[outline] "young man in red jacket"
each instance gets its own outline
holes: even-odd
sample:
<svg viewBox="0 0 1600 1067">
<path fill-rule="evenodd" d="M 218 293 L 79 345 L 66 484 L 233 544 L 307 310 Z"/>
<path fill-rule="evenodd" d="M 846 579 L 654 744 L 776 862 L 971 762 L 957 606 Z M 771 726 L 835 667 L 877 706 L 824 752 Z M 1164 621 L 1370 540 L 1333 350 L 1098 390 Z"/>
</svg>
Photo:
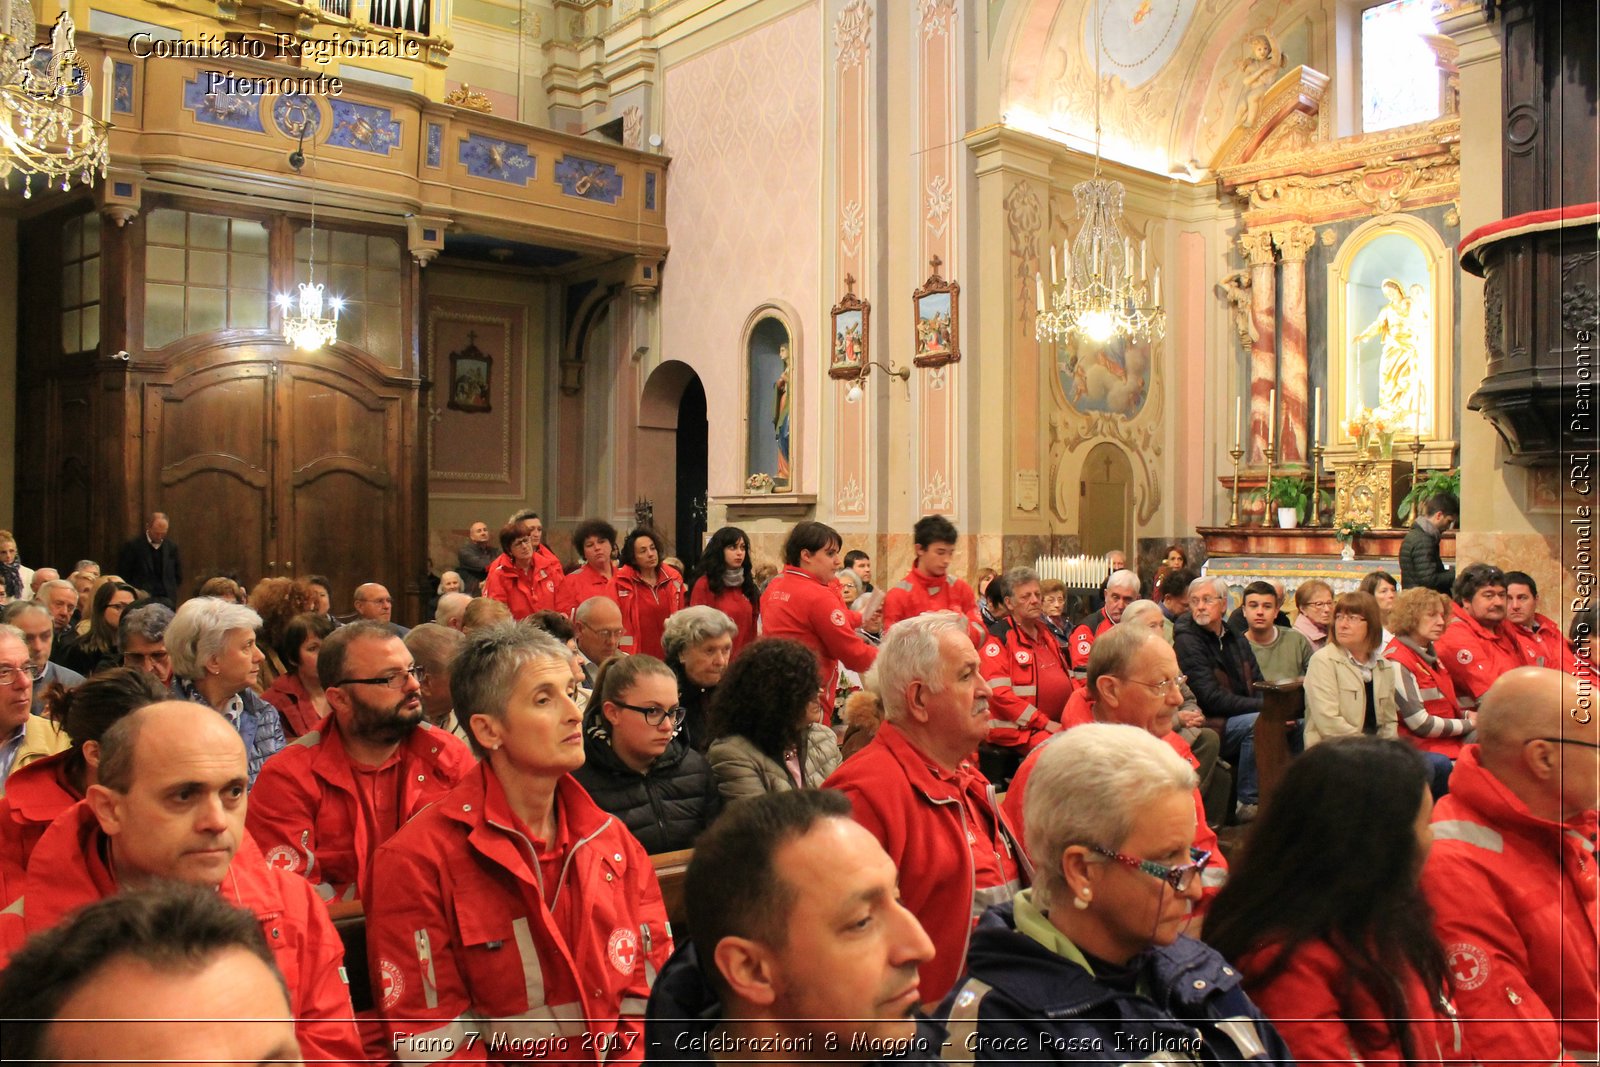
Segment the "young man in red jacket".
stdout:
<svg viewBox="0 0 1600 1067">
<path fill-rule="evenodd" d="M 58 817 L 40 840 L 29 860 L 22 898 L 2 915 L 0 954 L 11 955 L 26 936 L 55 927 L 77 909 L 127 889 L 169 880 L 215 889 L 227 901 L 256 915 L 286 985 L 302 1051 L 306 1059 L 361 1063 L 363 1057 L 343 968 L 343 945 L 322 903 L 304 879 L 269 867 L 245 831 L 247 760 L 242 740 L 224 717 L 197 703 L 167 701 L 140 708 L 113 725 L 100 740 L 99 778 L 84 800 Z"/>
<path fill-rule="evenodd" d="M 250 796 L 249 829 L 273 867 L 305 876 L 329 899 L 370 899 L 370 861 L 378 847 L 421 810 L 455 786 L 476 764 L 461 739 L 424 722 L 420 683 L 411 654 L 401 640 L 374 624 L 356 623 L 341 627 L 327 637 L 318 655 L 318 672 L 332 711 L 318 730 L 304 735 L 265 763 Z"/>
<path fill-rule="evenodd" d="M 851 613 L 832 583 L 840 563 L 841 538 L 836 531 L 821 522 L 799 522 L 791 531 L 784 545 L 785 569 L 769 583 L 760 600 L 762 636 L 787 638 L 805 645 L 818 657 L 820 685 L 831 693 L 839 664 L 859 673 L 871 666 L 879 650 L 864 640 L 856 630 Z"/>
<path fill-rule="evenodd" d="M 1453 589 L 1453 597 L 1457 607 L 1444 633 L 1435 643 L 1436 656 L 1454 684 L 1458 702 L 1464 711 L 1473 711 L 1496 678 L 1522 663 L 1522 655 L 1506 624 L 1506 577 L 1498 567 L 1484 563 L 1477 563 L 1461 569 Z"/>
<path fill-rule="evenodd" d="M 1462 1060 L 1480 1063 L 1562 1063 L 1594 1061 L 1600 1008 L 1596 947 L 1600 934 L 1594 851 L 1600 771 L 1600 719 L 1580 701 L 1577 678 L 1547 668 L 1521 667 L 1497 680 L 1480 703 L 1476 744 L 1465 749 L 1432 816 L 1433 845 L 1423 872 L 1423 884 L 1447 958 L 1464 1032 Z"/>
<path fill-rule="evenodd" d="M 960 976 L 972 927 L 988 905 L 1005 901 L 1031 880 L 1025 856 L 1000 810 L 994 789 L 970 757 L 989 732 L 989 689 L 962 615 L 943 611 L 906 620 L 885 636 L 876 668 L 876 687 L 884 705 L 885 720 L 870 743 L 841 765 L 824 784 L 849 796 L 855 819 L 877 837 L 899 871 L 902 900 L 932 938 L 937 954 L 919 966 L 920 995 L 925 1003 L 937 1002 Z"/>
<path fill-rule="evenodd" d="M 930 612 L 952 610 L 979 622 L 976 597 L 970 586 L 961 579 L 949 577 L 947 573 L 953 559 L 958 533 L 954 524 L 941 515 L 928 515 L 918 520 L 913 529 L 914 547 L 914 565 L 905 577 L 888 591 L 884 604 L 883 627 L 885 631 L 903 619 Z"/>
<path fill-rule="evenodd" d="M 1523 665 L 1547 667 L 1575 674 L 1576 666 L 1573 648 L 1565 638 L 1558 624 L 1540 612 L 1537 587 L 1532 577 L 1519 570 L 1506 573 L 1507 614 L 1506 627 L 1522 656 Z"/>
</svg>

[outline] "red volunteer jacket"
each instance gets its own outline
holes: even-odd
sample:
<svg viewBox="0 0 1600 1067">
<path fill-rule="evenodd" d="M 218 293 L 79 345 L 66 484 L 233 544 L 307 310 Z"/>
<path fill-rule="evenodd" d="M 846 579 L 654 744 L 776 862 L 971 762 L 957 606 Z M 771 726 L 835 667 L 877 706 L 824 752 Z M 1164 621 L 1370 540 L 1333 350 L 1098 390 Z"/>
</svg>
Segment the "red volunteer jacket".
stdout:
<svg viewBox="0 0 1600 1067">
<path fill-rule="evenodd" d="M 484 586 L 484 595 L 501 602 L 507 606 L 515 620 L 519 621 L 539 611 L 555 608 L 557 587 L 563 580 L 558 564 L 553 571 L 543 564 L 539 555 L 535 554 L 526 570 L 520 568 L 508 554 L 502 553 L 490 566 Z"/>
<path fill-rule="evenodd" d="M 29 859 L 38 842 L 55 818 L 82 799 L 67 777 L 66 770 L 69 752 L 62 752 L 36 761 L 12 773 L 6 782 L 6 791 L 0 798 L 0 907 L 8 906 L 23 894 L 25 873 Z"/>
<path fill-rule="evenodd" d="M 923 614 L 940 611 L 954 611 L 974 619 L 978 618 L 976 597 L 970 586 L 964 581 L 947 576 L 931 577 L 913 567 L 901 581 L 897 583 L 887 592 L 883 609 L 883 628 L 885 632 L 897 622 Z"/>
<path fill-rule="evenodd" d="M 1385 1013 L 1371 995 L 1359 987 L 1352 988 L 1348 997 L 1344 995 L 1345 969 L 1335 951 L 1326 941 L 1300 943 L 1286 968 L 1265 985 L 1259 980 L 1278 956 L 1277 945 L 1262 946 L 1236 962 L 1250 998 L 1273 1023 L 1300 1064 L 1403 1061 L 1402 1049 L 1389 1041 L 1380 1021 L 1355 1030 L 1349 1020 L 1381 1020 Z M 1431 996 L 1418 975 L 1408 971 L 1404 983 L 1413 1058 L 1405 1062 L 1419 1067 L 1437 1067 L 1446 1061 L 1461 1061 L 1462 1029 L 1454 1008 L 1441 992 Z M 1382 1035 L 1385 1040 L 1380 1046 L 1371 1044 Z"/>
<path fill-rule="evenodd" d="M 690 606 L 704 605 L 714 607 L 728 616 L 738 628 L 733 640 L 732 652 L 736 654 L 757 637 L 757 605 L 746 597 L 742 589 L 722 586 L 714 593 L 707 579 L 702 576 L 695 583 L 690 596 Z"/>
<path fill-rule="evenodd" d="M 1509 634 L 1509 624 L 1502 623 L 1492 630 L 1486 628 L 1463 609 L 1458 608 L 1443 634 L 1435 643 L 1435 653 L 1453 681 L 1458 703 L 1463 710 L 1475 710 L 1484 693 L 1501 674 L 1523 664 L 1522 654 Z"/>
<path fill-rule="evenodd" d="M 1597 987 L 1597 914 L 1593 811 L 1576 827 L 1536 818 L 1510 790 L 1481 765 L 1478 745 L 1469 745 L 1458 760 L 1450 781 L 1450 793 L 1435 805 L 1432 821 L 1434 843 L 1423 872 L 1423 888 L 1433 909 L 1439 940 L 1444 944 L 1463 1021 L 1466 1055 L 1480 1063 L 1567 1063 L 1567 1053 L 1594 1055 L 1600 991 Z"/>
<path fill-rule="evenodd" d="M 296 674 L 291 672 L 279 675 L 262 695 L 264 699 L 278 709 L 283 730 L 286 738 L 292 740 L 317 728 L 323 716 L 317 709 L 309 693 Z"/>
<path fill-rule="evenodd" d="M 662 563 L 658 568 L 655 586 L 649 585 L 635 569 L 626 565 L 619 567 L 616 574 L 617 591 L 625 613 L 624 626 L 634 638 L 633 651 L 665 659 L 661 638 L 668 617 L 685 606 L 688 590 L 679 571 Z"/>
<path fill-rule="evenodd" d="M 397 834 L 377 853 L 375 878 L 387 889 L 369 906 L 367 932 L 375 999 L 391 1027 L 400 1059 L 430 1062 L 561 1058 L 563 1062 L 639 1062 L 642 1057 L 642 1020 L 654 975 L 673 951 L 659 884 L 649 857 L 620 821 L 600 810 L 569 774 L 557 782 L 558 839 L 568 843 L 556 887 L 545 886 L 538 861 L 530 862 L 530 841 L 515 818 L 497 777 L 484 765 Z M 510 1041 L 500 1049 L 487 1048 L 490 1039 Z"/>
<path fill-rule="evenodd" d="M 1454 682 L 1447 670 L 1436 670 L 1406 644 L 1395 637 L 1383 651 L 1384 657 L 1414 676 L 1425 709 L 1435 717 L 1459 719 L 1463 717 L 1457 698 Z M 1402 720 L 1399 724 L 1399 735 L 1422 750 L 1441 753 L 1452 759 L 1459 758 L 1463 743 L 1460 737 L 1421 737 L 1411 731 Z"/>
<path fill-rule="evenodd" d="M 302 736 L 265 762 L 251 793 L 246 822 L 272 867 L 305 876 L 326 899 L 369 899 L 369 860 L 381 842 L 372 839 L 374 832 L 357 791 L 354 773 L 334 716 L 329 715 L 319 730 Z M 422 722 L 399 749 L 401 795 L 397 805 L 402 825 L 453 787 L 475 767 L 475 761 L 467 745 L 453 735 Z"/>
<path fill-rule="evenodd" d="M 1211 858 L 1202 876 L 1203 893 L 1200 908 L 1205 908 L 1227 882 L 1229 867 L 1215 832 L 1207 822 L 1202 795 L 1198 785 L 1193 792 L 1197 818 L 1194 847 L 1211 852 Z M 1028 754 L 1011 780 L 1002 807 L 1011 825 L 1021 832 L 1025 832 L 1024 821 L 1025 786 L 1045 745 L 1040 745 Z M 1200 764 L 1189 745 L 1175 729 L 1159 737 L 1171 746 L 1193 768 L 1198 770 Z M 1074 703 L 1084 691 L 1080 690 L 1073 698 Z M 1072 721 L 1068 726 L 1084 724 Z"/>
<path fill-rule="evenodd" d="M 867 643 L 857 632 L 850 613 L 837 591 L 798 568 L 788 567 L 768 584 L 760 602 L 763 636 L 795 640 L 811 649 L 818 657 L 820 682 L 825 687 L 833 685 L 839 663 L 856 672 L 865 671 L 875 660 L 878 648 Z"/>
<path fill-rule="evenodd" d="M 991 744 L 1027 751 L 1047 739 L 1060 719 L 1073 690 L 1073 681 L 1055 638 L 1041 621 L 1036 626 L 1035 638 L 1029 638 L 1011 619 L 1000 620 L 992 627 L 980 650 L 980 672 L 993 691 L 989 702 L 990 728 L 987 740 Z"/>
<path fill-rule="evenodd" d="M 564 569 L 557 556 L 548 546 L 541 542 L 535 549 L 533 561 L 535 567 L 545 570 L 552 578 L 558 588 L 565 576 Z"/>
<path fill-rule="evenodd" d="M 1547 667 L 1573 674 L 1577 673 L 1573 649 L 1556 623 L 1544 614 L 1535 614 L 1536 627 L 1531 629 L 1508 621 L 1505 626 L 1522 656 L 1521 664 Z"/>
<path fill-rule="evenodd" d="M 302 1053 L 307 1062 L 365 1063 L 344 972 L 343 945 L 322 901 L 302 878 L 268 868 L 257 845 L 245 834 L 218 891 L 229 903 L 254 913 L 286 984 Z M 55 927 L 75 910 L 116 893 L 120 888 L 107 860 L 107 841 L 88 805 L 79 803 L 60 815 L 40 839 L 29 863 L 24 896 L 8 907 L 0 933 L 0 953 L 9 958 L 27 936 Z"/>
<path fill-rule="evenodd" d="M 992 785 L 972 763 L 966 761 L 955 776 L 949 775 L 918 751 L 893 723 L 885 722 L 870 742 L 838 768 L 823 785 L 843 791 L 852 803 L 854 818 L 877 837 L 899 871 L 903 904 L 917 916 L 936 948 L 935 956 L 920 968 L 920 997 L 924 1003 L 938 1001 L 953 987 L 962 970 L 973 924 L 989 905 L 1010 899 L 1032 874 L 1018 840 L 1001 811 Z M 1000 886 L 975 886 L 974 847 L 988 847 L 1021 871 L 1020 880 Z M 970 826 L 962 795 L 964 791 L 992 814 L 992 826 Z"/>
<path fill-rule="evenodd" d="M 586 564 L 580 566 L 561 580 L 557 586 L 554 610 L 570 616 L 581 603 L 595 596 L 606 596 L 618 603 L 620 609 L 623 605 L 618 593 L 615 576 L 607 577 Z M 628 612 L 623 610 L 624 626 L 628 623 Z"/>
<path fill-rule="evenodd" d="M 1102 609 L 1079 620 L 1069 635 L 1068 646 L 1072 676 L 1080 685 L 1086 677 L 1088 663 L 1094 641 L 1099 635 L 1115 625 Z"/>
</svg>

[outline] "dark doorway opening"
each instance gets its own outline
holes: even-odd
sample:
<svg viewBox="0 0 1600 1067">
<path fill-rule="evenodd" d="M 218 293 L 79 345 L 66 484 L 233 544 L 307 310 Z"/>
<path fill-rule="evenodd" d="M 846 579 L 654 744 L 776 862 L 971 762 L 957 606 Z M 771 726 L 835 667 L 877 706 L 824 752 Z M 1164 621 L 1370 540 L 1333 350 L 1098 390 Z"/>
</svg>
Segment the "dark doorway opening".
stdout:
<svg viewBox="0 0 1600 1067">
<path fill-rule="evenodd" d="M 677 554 L 686 567 L 693 567 L 700 554 L 707 523 L 708 450 L 707 398 L 700 379 L 695 375 L 686 384 L 679 403 L 676 433 L 676 478 L 674 543 Z"/>
</svg>

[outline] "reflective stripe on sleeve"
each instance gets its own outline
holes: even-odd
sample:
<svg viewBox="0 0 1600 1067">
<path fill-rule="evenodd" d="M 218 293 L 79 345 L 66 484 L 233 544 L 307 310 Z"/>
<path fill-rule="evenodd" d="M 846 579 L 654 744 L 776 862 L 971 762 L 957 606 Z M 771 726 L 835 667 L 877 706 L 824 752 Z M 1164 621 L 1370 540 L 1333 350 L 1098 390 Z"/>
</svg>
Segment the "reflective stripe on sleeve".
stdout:
<svg viewBox="0 0 1600 1067">
<path fill-rule="evenodd" d="M 1451 840 L 1458 841 L 1476 846 L 1495 853 L 1503 852 L 1503 838 L 1500 833 L 1486 826 L 1463 820 L 1446 820 L 1431 824 L 1434 841 Z"/>
</svg>

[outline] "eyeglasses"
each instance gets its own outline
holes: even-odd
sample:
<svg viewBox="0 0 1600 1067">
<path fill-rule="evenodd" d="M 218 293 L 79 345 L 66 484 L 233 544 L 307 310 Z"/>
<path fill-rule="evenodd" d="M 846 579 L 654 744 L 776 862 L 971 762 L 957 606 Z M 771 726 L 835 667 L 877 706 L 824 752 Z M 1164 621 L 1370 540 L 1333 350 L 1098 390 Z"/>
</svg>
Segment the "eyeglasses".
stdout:
<svg viewBox="0 0 1600 1067">
<path fill-rule="evenodd" d="M 171 657 L 167 651 L 163 650 L 145 653 L 127 652 L 122 653 L 123 665 L 141 667 L 147 665 L 158 665 L 168 663 Z"/>
<path fill-rule="evenodd" d="M 384 686 L 394 690 L 404 689 L 406 679 L 414 679 L 420 686 L 425 680 L 428 673 L 423 666 L 414 666 L 403 671 L 390 675 L 360 679 L 346 679 L 335 683 L 336 687 L 350 685 L 367 685 Z"/>
<path fill-rule="evenodd" d="M 1162 880 L 1179 892 L 1186 892 L 1201 875 L 1213 855 L 1210 851 L 1194 848 L 1189 849 L 1192 863 L 1173 866 L 1168 866 L 1130 856 L 1097 846 L 1090 845 L 1090 850 L 1100 855 Z"/>
<path fill-rule="evenodd" d="M 654 726 L 659 726 L 670 716 L 674 727 L 681 725 L 687 714 L 687 709 L 680 705 L 669 708 L 663 708 L 652 706 L 637 706 L 617 701 L 609 701 L 616 706 L 639 713 L 643 716 L 647 724 Z"/>
<path fill-rule="evenodd" d="M 1187 675 L 1181 674 L 1157 683 L 1146 682 L 1138 679 L 1129 679 L 1127 680 L 1151 689 L 1156 695 L 1164 697 L 1169 691 L 1181 691 L 1181 687 L 1187 682 Z"/>
<path fill-rule="evenodd" d="M 13 686 L 24 680 L 31 685 L 35 679 L 33 674 L 27 666 L 20 667 L 2 666 L 0 670 L 0 688 Z"/>
<path fill-rule="evenodd" d="M 1305 606 L 1307 608 L 1327 608 L 1332 606 L 1334 602 L 1332 599 L 1309 601 Z"/>
<path fill-rule="evenodd" d="M 600 629 L 581 622 L 578 622 L 580 626 L 601 638 L 609 640 L 619 640 L 626 635 L 626 630 L 621 628 L 611 629 Z"/>
<path fill-rule="evenodd" d="M 1524 743 L 1529 743 L 1535 741 L 1541 741 L 1554 744 L 1569 744 L 1592 749 L 1600 750 L 1600 744 L 1577 739 L 1536 737 L 1527 739 Z"/>
</svg>

